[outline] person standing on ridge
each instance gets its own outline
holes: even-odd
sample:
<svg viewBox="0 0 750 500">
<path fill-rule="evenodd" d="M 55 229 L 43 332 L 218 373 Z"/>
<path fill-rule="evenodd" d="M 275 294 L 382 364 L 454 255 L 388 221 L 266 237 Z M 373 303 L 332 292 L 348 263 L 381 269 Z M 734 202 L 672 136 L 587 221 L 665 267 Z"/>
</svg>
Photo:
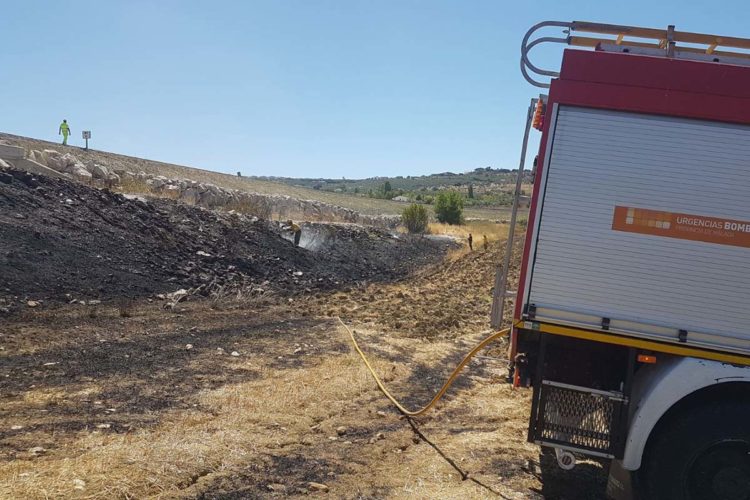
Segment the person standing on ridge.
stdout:
<svg viewBox="0 0 750 500">
<path fill-rule="evenodd" d="M 62 145 L 67 145 L 67 141 L 68 137 L 70 134 L 70 128 L 68 124 L 66 119 L 64 119 L 59 128 L 59 130 L 58 135 L 62 135 L 63 137 Z"/>
<path fill-rule="evenodd" d="M 469 233 L 467 240 L 468 240 L 468 244 L 470 248 L 470 251 L 473 251 L 473 238 L 471 233 Z"/>
</svg>

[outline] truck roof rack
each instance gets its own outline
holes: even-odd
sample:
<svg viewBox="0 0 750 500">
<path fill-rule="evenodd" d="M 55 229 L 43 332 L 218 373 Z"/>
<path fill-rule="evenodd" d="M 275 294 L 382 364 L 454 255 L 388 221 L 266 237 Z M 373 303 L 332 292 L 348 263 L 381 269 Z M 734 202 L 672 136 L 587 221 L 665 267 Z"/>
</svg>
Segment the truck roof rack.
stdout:
<svg viewBox="0 0 750 500">
<path fill-rule="evenodd" d="M 572 46 L 628 53 L 734 64 L 750 65 L 750 39 L 680 31 L 675 30 L 675 25 L 668 26 L 666 30 L 659 29 L 577 21 L 570 22 L 552 21 L 543 21 L 530 28 L 523 39 L 521 47 L 521 71 L 525 79 L 534 86 L 549 89 L 550 83 L 536 80 L 530 76 L 529 71 L 537 76 L 557 78 L 560 72 L 538 68 L 529 61 L 528 52 L 534 47 L 542 43 L 561 43 Z M 544 36 L 532 39 L 536 32 L 545 27 L 563 27 L 563 37 Z M 604 36 L 575 36 L 573 32 L 601 35 Z M 720 47 L 739 50 L 716 50 Z"/>
</svg>

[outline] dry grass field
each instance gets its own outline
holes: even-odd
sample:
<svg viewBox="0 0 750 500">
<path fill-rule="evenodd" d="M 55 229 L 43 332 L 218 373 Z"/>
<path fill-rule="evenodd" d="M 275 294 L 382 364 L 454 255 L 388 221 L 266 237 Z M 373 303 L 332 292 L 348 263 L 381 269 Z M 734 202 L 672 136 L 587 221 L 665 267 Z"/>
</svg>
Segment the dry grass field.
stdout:
<svg viewBox="0 0 750 500">
<path fill-rule="evenodd" d="M 54 498 L 152 498 L 231 499 L 315 496 L 334 498 L 592 498 L 602 498 L 604 476 L 601 463 L 583 462 L 571 473 L 560 472 L 553 459 L 525 441 L 530 392 L 506 385 L 505 344 L 501 343 L 476 358 L 434 412 L 416 419 L 404 419 L 379 392 L 335 317 L 341 317 L 353 330 L 383 379 L 410 408 L 424 405 L 463 354 L 487 333 L 492 273 L 502 242 L 496 240 L 490 251 L 456 251 L 441 264 L 418 270 L 406 280 L 303 295 L 291 300 L 268 297 L 238 301 L 189 301 L 168 312 L 157 302 L 139 301 L 127 307 L 107 303 L 96 307 L 71 305 L 25 313 L 3 324 L 0 340 L 0 498 L 19 499 Z"/>
<path fill-rule="evenodd" d="M 486 236 L 489 243 L 494 243 L 506 239 L 508 232 L 509 225 L 488 220 L 469 220 L 465 224 L 459 225 L 452 225 L 434 222 L 429 224 L 429 233 L 437 235 L 446 235 L 454 237 L 466 243 L 469 234 L 472 235 L 474 244 L 477 249 L 483 248 L 483 237 Z"/>
</svg>

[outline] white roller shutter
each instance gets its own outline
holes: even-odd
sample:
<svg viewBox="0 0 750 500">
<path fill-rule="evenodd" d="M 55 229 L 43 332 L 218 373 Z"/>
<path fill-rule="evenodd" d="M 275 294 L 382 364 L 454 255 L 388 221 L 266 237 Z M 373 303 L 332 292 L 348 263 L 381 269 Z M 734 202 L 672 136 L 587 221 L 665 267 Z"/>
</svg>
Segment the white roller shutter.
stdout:
<svg viewBox="0 0 750 500">
<path fill-rule="evenodd" d="M 527 304 L 534 304 L 543 316 L 575 323 L 597 322 L 596 318 L 609 318 L 623 328 L 673 338 L 680 329 L 690 332 L 689 341 L 705 341 L 706 345 L 742 350 L 750 348 L 750 248 L 745 247 L 612 230 L 614 206 L 635 207 L 665 212 L 750 221 L 750 127 L 695 120 L 561 106 L 558 110 L 544 192 Z"/>
</svg>

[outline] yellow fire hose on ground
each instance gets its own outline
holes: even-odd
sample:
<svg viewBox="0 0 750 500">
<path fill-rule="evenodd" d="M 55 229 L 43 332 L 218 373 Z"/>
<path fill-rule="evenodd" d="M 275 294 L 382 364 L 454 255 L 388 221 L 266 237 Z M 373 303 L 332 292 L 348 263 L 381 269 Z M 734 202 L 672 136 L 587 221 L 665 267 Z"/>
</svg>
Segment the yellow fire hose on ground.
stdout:
<svg viewBox="0 0 750 500">
<path fill-rule="evenodd" d="M 364 353 L 357 342 L 353 332 L 343 321 L 340 317 L 337 317 L 338 321 L 349 334 L 352 344 L 364 362 L 379 388 L 390 401 L 405 415 L 411 417 L 419 416 L 424 414 L 434 407 L 454 382 L 461 371 L 475 355 L 496 339 L 506 336 L 510 331 L 509 327 L 493 334 L 483 340 L 472 349 L 462 360 L 457 366 L 446 381 L 441 388 L 427 405 L 416 411 L 411 411 L 404 407 L 388 390 L 378 376 Z"/>
</svg>

